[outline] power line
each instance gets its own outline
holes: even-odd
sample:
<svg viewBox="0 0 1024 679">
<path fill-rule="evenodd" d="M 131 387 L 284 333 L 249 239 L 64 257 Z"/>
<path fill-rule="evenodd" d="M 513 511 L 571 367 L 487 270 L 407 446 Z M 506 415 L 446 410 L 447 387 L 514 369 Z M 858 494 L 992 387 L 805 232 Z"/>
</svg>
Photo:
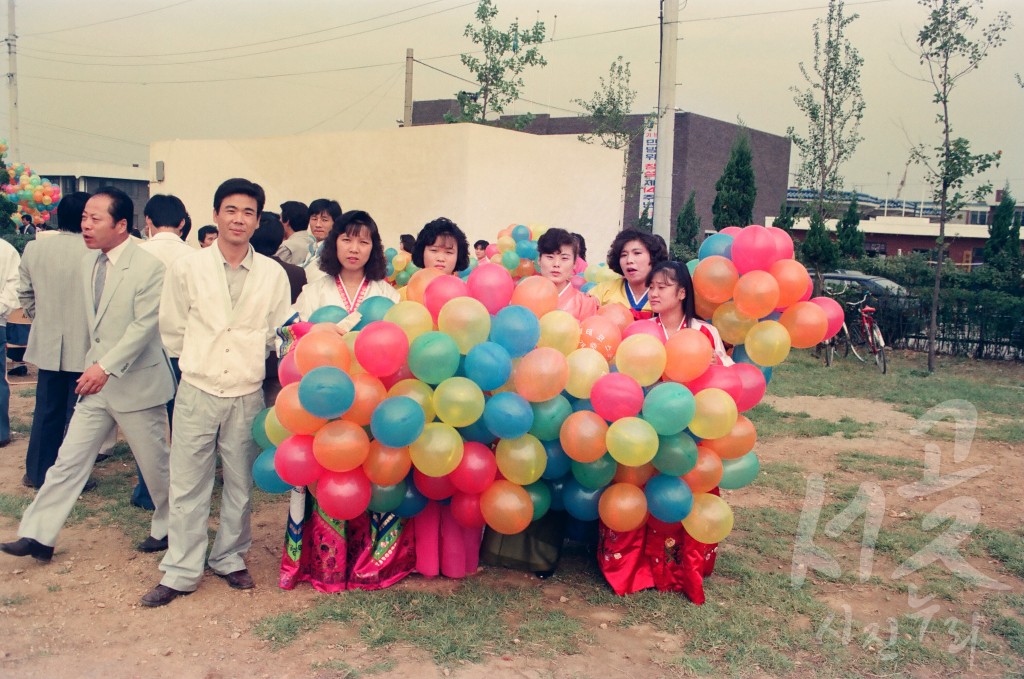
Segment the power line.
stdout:
<svg viewBox="0 0 1024 679">
<path fill-rule="evenodd" d="M 415 58 L 413 61 L 452 78 L 477 86 L 479 86 L 479 82 L 467 79 L 457 75 L 453 74 L 431 65 L 423 62 Z M 532 100 L 522 97 L 518 97 L 517 100 L 526 102 L 556 110 L 579 115 L 582 111 L 567 109 L 537 101 Z"/>
<path fill-rule="evenodd" d="M 192 0 L 180 0 L 182 1 L 169 5 L 152 9 L 134 14 L 103 20 L 92 23 L 79 26 L 59 29 L 35 33 L 26 34 L 19 37 L 34 37 L 56 33 L 71 31 L 124 20 L 173 8 L 194 1 Z"/>
<path fill-rule="evenodd" d="M 399 69 L 388 79 L 384 80 L 374 88 L 368 92 L 361 98 L 352 102 L 320 121 L 304 129 L 298 131 L 296 134 L 302 134 L 310 131 L 330 121 L 365 100 L 386 84 L 393 83 L 395 78 L 404 71 L 404 67 Z"/>
</svg>

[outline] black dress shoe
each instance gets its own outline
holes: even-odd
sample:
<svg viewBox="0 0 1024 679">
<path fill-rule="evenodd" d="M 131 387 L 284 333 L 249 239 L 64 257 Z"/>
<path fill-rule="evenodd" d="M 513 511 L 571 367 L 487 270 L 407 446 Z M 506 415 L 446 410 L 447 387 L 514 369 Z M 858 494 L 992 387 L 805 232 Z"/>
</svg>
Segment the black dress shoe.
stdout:
<svg viewBox="0 0 1024 679">
<path fill-rule="evenodd" d="M 23 486 L 34 489 L 38 490 L 39 487 L 35 485 L 26 473 L 22 478 L 21 482 Z"/>
<path fill-rule="evenodd" d="M 53 547 L 44 545 L 31 538 L 21 538 L 15 542 L 0 543 L 0 551 L 17 557 L 30 556 L 42 562 L 49 562 L 53 554 Z"/>
<path fill-rule="evenodd" d="M 148 607 L 156 607 L 163 606 L 169 603 L 179 596 L 187 596 L 193 592 L 187 591 L 181 591 L 159 584 L 142 597 L 140 601 L 141 605 Z"/>
<path fill-rule="evenodd" d="M 150 553 L 165 551 L 168 547 L 168 541 L 167 537 L 160 539 L 158 539 L 152 536 L 149 536 L 135 547 L 139 552 Z"/>
<path fill-rule="evenodd" d="M 256 586 L 252 577 L 245 568 L 241 570 L 226 574 L 215 573 L 220 577 L 225 579 L 232 588 L 241 590 L 252 589 Z"/>
<path fill-rule="evenodd" d="M 81 492 L 88 492 L 94 490 L 97 486 L 97 482 L 92 479 L 88 479 Z"/>
<path fill-rule="evenodd" d="M 7 439 L 0 440 L 0 448 L 7 447 L 5 446 L 9 445 L 11 440 L 9 438 Z"/>
</svg>

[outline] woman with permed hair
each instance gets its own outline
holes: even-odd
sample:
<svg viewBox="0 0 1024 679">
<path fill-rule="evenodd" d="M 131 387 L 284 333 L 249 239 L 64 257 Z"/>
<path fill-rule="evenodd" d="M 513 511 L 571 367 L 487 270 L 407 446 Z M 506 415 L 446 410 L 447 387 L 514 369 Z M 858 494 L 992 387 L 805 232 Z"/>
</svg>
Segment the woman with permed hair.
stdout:
<svg viewBox="0 0 1024 679">
<path fill-rule="evenodd" d="M 469 244 L 465 233 L 450 219 L 440 217 L 426 224 L 418 234 L 412 253 L 412 262 L 421 269 L 434 268 L 446 274 L 454 274 L 469 268 Z"/>
<path fill-rule="evenodd" d="M 663 240 L 651 234 L 632 229 L 620 231 L 608 251 L 607 262 L 609 268 L 624 277 L 600 283 L 590 290 L 590 294 L 597 298 L 600 305 L 615 303 L 621 304 L 631 311 L 635 319 L 647 319 L 653 316 L 648 297 L 648 278 L 654 266 L 669 259 L 668 253 Z"/>
</svg>

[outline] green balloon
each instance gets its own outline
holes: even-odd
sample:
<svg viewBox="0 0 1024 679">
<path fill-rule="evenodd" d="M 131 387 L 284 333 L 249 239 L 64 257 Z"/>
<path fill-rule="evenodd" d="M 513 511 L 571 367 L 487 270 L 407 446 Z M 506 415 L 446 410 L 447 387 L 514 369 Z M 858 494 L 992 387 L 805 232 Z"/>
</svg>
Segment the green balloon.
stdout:
<svg viewBox="0 0 1024 679">
<path fill-rule="evenodd" d="M 670 436 L 680 433 L 689 425 L 695 414 L 696 404 L 693 394 L 686 386 L 673 382 L 665 382 L 654 387 L 646 396 L 643 403 L 642 416 L 655 430 L 661 436 Z"/>
<path fill-rule="evenodd" d="M 265 423 L 270 409 L 268 408 L 261 411 L 254 420 L 251 427 L 251 432 L 256 443 L 261 450 L 275 447 L 266 434 Z"/>
<path fill-rule="evenodd" d="M 760 469 L 759 461 L 755 453 L 751 451 L 740 458 L 722 461 L 723 467 L 723 475 L 719 485 L 721 489 L 734 490 L 748 485 L 754 481 Z"/>
<path fill-rule="evenodd" d="M 444 333 L 434 331 L 422 334 L 414 340 L 410 347 L 408 355 L 408 363 L 411 371 L 416 378 L 430 385 L 437 385 L 456 374 L 460 361 L 460 354 L 457 344 L 451 337 Z"/>
<path fill-rule="evenodd" d="M 572 474 L 581 485 L 590 490 L 596 490 L 604 487 L 611 482 L 618 468 L 618 463 L 607 453 L 596 461 L 588 463 L 583 463 L 576 461 L 572 461 Z"/>
<path fill-rule="evenodd" d="M 689 272 L 692 275 L 696 267 L 700 260 L 697 258 L 687 261 L 686 265 Z"/>
<path fill-rule="evenodd" d="M 368 507 L 369 510 L 376 512 L 390 512 L 396 509 L 402 502 L 405 496 L 406 486 L 406 482 L 403 480 L 396 484 L 388 486 L 382 486 L 375 484 L 371 484 L 371 498 Z"/>
<path fill-rule="evenodd" d="M 671 436 L 659 436 L 659 449 L 652 461 L 653 465 L 663 474 L 675 476 L 681 476 L 691 471 L 696 465 L 698 457 L 696 441 L 686 432 L 682 432 Z"/>
<path fill-rule="evenodd" d="M 559 439 L 561 427 L 566 418 L 573 413 L 572 406 L 564 396 L 559 395 L 547 401 L 531 403 L 534 414 L 533 425 L 528 432 L 541 441 L 553 441 Z"/>
<path fill-rule="evenodd" d="M 406 268 L 399 272 L 395 276 L 395 282 L 398 287 L 403 287 L 407 285 L 412 274 L 408 269 L 411 264 L 406 267 Z"/>
<path fill-rule="evenodd" d="M 523 487 L 529 495 L 533 504 L 533 514 L 532 521 L 536 521 L 544 516 L 549 510 L 551 503 L 551 490 L 547 483 L 542 480 L 538 481 Z"/>
</svg>

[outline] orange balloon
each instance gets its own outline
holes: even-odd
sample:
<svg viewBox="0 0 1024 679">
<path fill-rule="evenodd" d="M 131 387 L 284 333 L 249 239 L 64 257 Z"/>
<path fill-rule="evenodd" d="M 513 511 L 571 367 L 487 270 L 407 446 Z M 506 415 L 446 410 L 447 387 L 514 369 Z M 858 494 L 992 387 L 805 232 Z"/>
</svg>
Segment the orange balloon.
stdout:
<svg viewBox="0 0 1024 679">
<path fill-rule="evenodd" d="M 558 301 L 558 292 L 553 282 L 540 276 L 531 276 L 520 281 L 513 291 L 510 304 L 526 307 L 539 318 L 545 314 L 556 309 Z"/>
<path fill-rule="evenodd" d="M 593 462 L 602 457 L 607 451 L 605 440 L 608 429 L 608 425 L 606 421 L 594 412 L 585 410 L 572 413 L 563 423 L 560 430 L 560 441 L 565 452 L 570 458 L 582 463 Z"/>
<path fill-rule="evenodd" d="M 716 255 L 707 257 L 699 262 L 694 270 L 692 278 L 695 292 L 698 298 L 703 298 L 709 302 L 716 303 L 724 302 L 733 296 L 733 291 L 738 279 L 738 273 L 734 264 L 728 258 Z"/>
<path fill-rule="evenodd" d="M 363 464 L 363 468 L 367 477 L 372 483 L 382 486 L 388 486 L 396 484 L 407 476 L 412 467 L 412 463 L 407 447 L 395 448 L 384 446 L 375 440 L 370 442 L 367 458 Z"/>
<path fill-rule="evenodd" d="M 303 375 L 314 368 L 324 366 L 333 366 L 347 372 L 350 366 L 351 358 L 349 349 L 343 337 L 337 333 L 315 332 L 303 336 L 297 343 L 295 347 L 295 362 L 297 370 Z"/>
<path fill-rule="evenodd" d="M 635 320 L 631 312 L 623 305 L 619 303 L 609 303 L 599 308 L 598 315 L 606 317 L 610 319 L 617 325 L 621 332 Z"/>
<path fill-rule="evenodd" d="M 696 296 L 695 303 L 695 309 L 698 316 L 704 319 L 713 318 L 713 316 L 716 311 L 723 303 L 711 302 L 700 296 Z"/>
<path fill-rule="evenodd" d="M 690 328 L 683 328 L 669 338 L 665 345 L 667 359 L 665 371 L 665 375 L 668 379 L 679 382 L 688 382 L 695 379 L 707 371 L 711 363 L 713 355 L 713 347 L 710 341 L 698 330 Z"/>
<path fill-rule="evenodd" d="M 811 348 L 823 340 L 828 328 L 828 320 L 827 316 L 822 308 L 810 302 L 798 302 L 785 311 L 779 319 L 779 321 L 789 333 L 792 346 L 796 348 Z"/>
<path fill-rule="evenodd" d="M 516 392 L 528 401 L 533 402 L 547 401 L 560 394 L 565 387 L 569 376 L 569 368 L 566 357 L 556 349 L 548 347 L 539 347 L 524 355 L 514 370 L 513 377 Z"/>
<path fill-rule="evenodd" d="M 777 306 L 781 308 L 788 307 L 801 299 L 811 282 L 810 277 L 805 267 L 794 259 L 782 259 L 772 264 L 768 271 L 777 282 L 779 287 L 779 298 Z"/>
<path fill-rule="evenodd" d="M 335 420 L 326 424 L 315 434 L 313 442 L 313 455 L 322 466 L 329 470 L 339 472 L 349 471 L 361 466 L 368 457 L 370 442 L 365 430 L 357 424 L 343 420 Z"/>
<path fill-rule="evenodd" d="M 429 283 L 436 278 L 445 274 L 437 269 L 432 268 L 428 269 L 422 269 L 413 274 L 407 285 L 406 293 L 407 299 L 415 302 L 424 303 L 424 297 L 426 288 Z"/>
<path fill-rule="evenodd" d="M 688 485 L 694 495 L 708 492 L 717 486 L 721 480 L 723 473 L 722 461 L 716 453 L 704 445 L 697 445 L 698 456 L 696 465 L 691 471 L 681 477 Z"/>
<path fill-rule="evenodd" d="M 518 267 L 511 273 L 514 279 L 523 279 L 534 276 L 537 272 L 535 264 L 532 260 L 522 259 Z"/>
<path fill-rule="evenodd" d="M 734 426 L 728 434 L 720 438 L 703 440 L 701 444 L 714 452 L 722 459 L 737 459 L 745 455 L 753 449 L 758 437 L 755 428 L 751 421 L 744 415 L 738 415 Z"/>
<path fill-rule="evenodd" d="M 621 341 L 621 331 L 616 323 L 606 316 L 594 315 L 582 321 L 579 348 L 593 348 L 603 355 L 605 359 L 611 361 Z"/>
<path fill-rule="evenodd" d="M 747 333 L 757 323 L 757 319 L 741 313 L 736 307 L 734 302 L 730 301 L 722 304 L 713 312 L 712 323 L 719 332 L 724 342 L 731 344 L 742 344 L 745 340 Z"/>
<path fill-rule="evenodd" d="M 630 466 L 619 464 L 615 475 L 612 480 L 617 483 L 624 483 L 633 485 L 639 487 L 643 487 L 646 483 L 657 471 L 652 462 L 638 466 Z"/>
<path fill-rule="evenodd" d="M 757 319 L 763 318 L 769 314 L 778 306 L 780 293 L 778 284 L 774 277 L 766 271 L 758 270 L 746 272 L 738 281 L 733 292 L 733 298 L 737 310 L 744 315 Z"/>
<path fill-rule="evenodd" d="M 480 495 L 480 506 L 481 512 L 488 526 L 498 533 L 509 535 L 520 533 L 527 528 L 532 520 L 533 512 L 533 504 L 527 491 L 522 487 L 504 479 L 498 479 Z"/>
<path fill-rule="evenodd" d="M 599 501 L 599 514 L 601 519 L 608 528 L 614 531 L 621 532 L 632 531 L 643 525 L 647 518 L 647 501 L 643 490 L 634 485 L 627 483 L 616 483 L 609 486 L 602 494 Z"/>
<path fill-rule="evenodd" d="M 331 332 L 337 334 L 338 328 L 334 323 L 328 322 L 320 322 L 312 325 L 309 329 L 307 334 L 318 332 Z"/>
<path fill-rule="evenodd" d="M 497 237 L 499 239 L 503 237 L 511 237 L 512 230 L 517 224 L 514 224 L 502 229 L 498 232 Z"/>
<path fill-rule="evenodd" d="M 380 402 L 386 398 L 387 390 L 378 378 L 366 372 L 350 376 L 355 388 L 355 396 L 352 406 L 342 417 L 343 420 L 349 421 L 361 426 L 369 425 L 373 411 Z"/>
<path fill-rule="evenodd" d="M 284 386 L 276 398 L 274 411 L 280 424 L 294 434 L 313 434 L 326 424 L 327 420 L 312 415 L 305 410 L 300 403 L 298 395 L 299 383 L 295 382 Z"/>
</svg>

